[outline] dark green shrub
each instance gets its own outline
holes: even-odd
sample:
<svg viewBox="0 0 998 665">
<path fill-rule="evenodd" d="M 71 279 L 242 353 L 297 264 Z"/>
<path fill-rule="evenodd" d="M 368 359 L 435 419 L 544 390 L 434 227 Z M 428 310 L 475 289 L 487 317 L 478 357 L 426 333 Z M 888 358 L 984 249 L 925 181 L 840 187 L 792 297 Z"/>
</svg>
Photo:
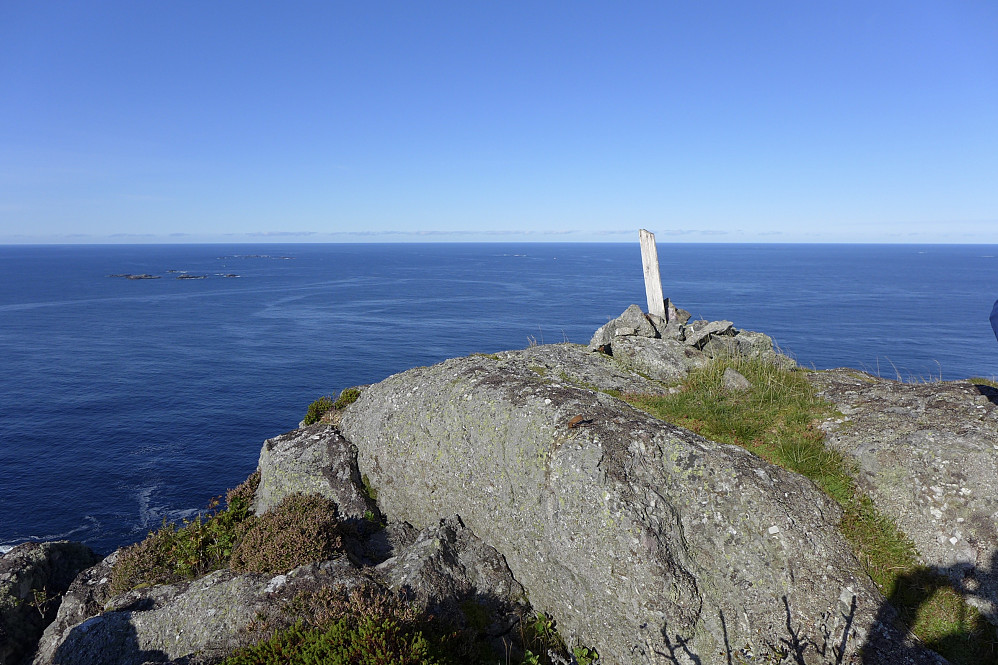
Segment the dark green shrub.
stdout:
<svg viewBox="0 0 998 665">
<path fill-rule="evenodd" d="M 371 583 L 348 591 L 341 587 L 320 587 L 297 593 L 269 622 L 264 638 L 255 645 L 235 652 L 225 664 L 232 665 L 331 663 L 408 665 L 418 663 L 432 665 L 496 665 L 500 663 L 524 665 L 551 665 L 555 662 L 568 662 L 570 657 L 555 629 L 554 619 L 541 614 L 509 634 L 505 650 L 498 654 L 484 631 L 489 622 L 489 616 L 473 598 L 460 604 L 469 628 L 459 630 L 438 618 L 429 616 L 406 597 L 405 591 L 392 592 Z M 579 648 L 574 651 L 579 665 L 590 665 L 598 659 L 594 650 Z M 543 656 L 534 656 L 526 647 L 537 649 Z M 548 651 L 556 652 L 560 660 L 549 658 Z"/>
<path fill-rule="evenodd" d="M 226 510 L 218 510 L 219 499 L 213 499 L 205 513 L 184 521 L 182 526 L 164 521 L 162 527 L 144 540 L 121 551 L 113 568 L 111 578 L 111 593 L 120 593 L 137 587 L 171 583 L 196 578 L 226 566 L 245 525 L 251 518 L 249 511 L 253 496 L 259 483 L 259 472 L 255 472 L 246 481 L 227 493 Z"/>
<path fill-rule="evenodd" d="M 390 618 L 344 616 L 326 628 L 307 630 L 300 624 L 275 634 L 271 639 L 239 651 L 225 661 L 225 665 L 303 665 L 317 663 L 328 665 L 449 665 L 454 662 L 436 654 L 437 648 L 422 632 L 403 625 Z"/>
<path fill-rule="evenodd" d="M 336 504 L 331 500 L 314 495 L 292 494 L 283 499 L 278 505 L 260 517 L 248 523 L 236 547 L 232 550 L 229 565 L 232 570 L 242 572 L 282 573 L 304 564 L 330 559 L 342 552 L 343 548 Z"/>
<path fill-rule="evenodd" d="M 342 391 L 331 408 L 339 410 L 344 408 L 348 405 L 354 403 L 360 396 L 360 390 L 356 388 L 349 388 Z"/>
<path fill-rule="evenodd" d="M 323 587 L 298 593 L 282 610 L 285 621 L 270 638 L 235 652 L 224 665 L 251 665 L 275 663 L 303 664 L 307 663 L 383 665 L 493 665 L 497 660 L 490 655 L 487 659 L 476 657 L 470 649 L 484 646 L 474 643 L 480 635 L 455 631 L 420 612 L 414 604 L 406 600 L 404 592 L 391 592 L 374 585 L 365 585 L 348 592 L 341 587 Z"/>
<path fill-rule="evenodd" d="M 334 408 L 334 404 L 330 396 L 322 396 L 309 405 L 304 421 L 304 425 L 308 426 L 319 422 L 326 413 Z"/>
</svg>

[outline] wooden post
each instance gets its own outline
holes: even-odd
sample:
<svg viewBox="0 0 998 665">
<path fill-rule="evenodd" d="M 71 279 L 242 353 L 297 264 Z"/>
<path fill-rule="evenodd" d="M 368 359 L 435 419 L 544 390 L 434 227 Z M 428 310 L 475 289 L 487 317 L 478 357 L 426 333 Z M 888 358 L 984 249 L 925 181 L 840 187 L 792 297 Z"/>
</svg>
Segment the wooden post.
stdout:
<svg viewBox="0 0 998 665">
<path fill-rule="evenodd" d="M 644 229 L 639 229 L 639 235 L 646 293 L 648 313 L 657 315 L 665 319 L 666 315 L 660 274 L 658 257 L 654 234 Z"/>
</svg>

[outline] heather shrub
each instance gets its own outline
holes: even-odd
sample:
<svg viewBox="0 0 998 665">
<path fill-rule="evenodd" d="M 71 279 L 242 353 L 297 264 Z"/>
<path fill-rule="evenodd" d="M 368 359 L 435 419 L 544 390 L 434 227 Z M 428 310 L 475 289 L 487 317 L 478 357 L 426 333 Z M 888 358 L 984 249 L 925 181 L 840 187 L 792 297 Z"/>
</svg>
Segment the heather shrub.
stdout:
<svg viewBox="0 0 998 665">
<path fill-rule="evenodd" d="M 303 664 L 307 663 L 385 665 L 458 665 L 495 664 L 495 655 L 477 631 L 459 631 L 422 612 L 399 591 L 394 592 L 372 585 L 365 585 L 348 592 L 341 587 L 322 587 L 297 593 L 282 610 L 283 619 L 277 621 L 277 629 L 269 638 L 233 653 L 224 665 Z"/>
<path fill-rule="evenodd" d="M 324 629 L 306 629 L 300 624 L 278 633 L 270 639 L 238 652 L 225 661 L 225 665 L 303 665 L 317 663 L 330 665 L 457 665 L 454 661 L 438 655 L 439 648 L 420 631 L 386 618 L 344 616 Z"/>
<path fill-rule="evenodd" d="M 225 510 L 219 510 L 220 502 L 218 498 L 212 500 L 205 513 L 183 521 L 182 526 L 165 520 L 159 531 L 151 532 L 146 539 L 121 551 L 112 571 L 110 588 L 113 593 L 120 593 L 138 587 L 172 583 L 196 578 L 226 566 L 246 523 L 251 520 L 249 508 L 259 482 L 259 472 L 255 472 L 246 481 L 227 493 Z"/>
<path fill-rule="evenodd" d="M 260 517 L 248 522 L 240 540 L 231 553 L 229 565 L 232 570 L 240 572 L 282 573 L 307 563 L 330 559 L 342 552 L 343 548 L 337 506 L 332 500 L 314 495 L 292 494 L 283 499 L 278 505 Z"/>
<path fill-rule="evenodd" d="M 149 533 L 146 539 L 121 550 L 112 570 L 110 588 L 114 595 L 134 588 L 175 582 L 183 579 L 176 569 L 173 551 L 178 537 L 175 524 L 164 522 L 159 530 Z"/>
<path fill-rule="evenodd" d="M 341 587 L 320 587 L 297 593 L 268 624 L 266 637 L 255 645 L 235 652 L 224 665 L 305 664 L 315 663 L 385 665 L 408 665 L 417 663 L 431 665 L 553 665 L 598 665 L 598 654 L 592 649 L 579 647 L 569 652 L 556 632 L 554 620 L 544 614 L 524 621 L 519 631 L 514 630 L 504 639 L 505 649 L 498 654 L 483 630 L 489 622 L 480 605 L 471 597 L 460 605 L 468 621 L 468 629 L 458 629 L 444 620 L 427 614 L 402 591 L 389 591 L 371 583 L 348 591 Z"/>
</svg>

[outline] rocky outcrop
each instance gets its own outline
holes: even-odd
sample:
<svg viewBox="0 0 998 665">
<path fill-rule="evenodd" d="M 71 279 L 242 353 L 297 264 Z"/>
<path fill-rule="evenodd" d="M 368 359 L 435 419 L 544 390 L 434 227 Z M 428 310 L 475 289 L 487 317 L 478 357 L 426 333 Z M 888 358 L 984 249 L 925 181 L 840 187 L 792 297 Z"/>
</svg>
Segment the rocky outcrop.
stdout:
<svg viewBox="0 0 998 665">
<path fill-rule="evenodd" d="M 224 569 L 185 585 L 162 585 L 131 592 L 114 598 L 101 613 L 69 627 L 62 632 L 46 631 L 34 663 L 58 663 L 64 665 L 140 665 L 147 662 L 165 662 L 198 653 L 216 653 L 222 655 L 245 643 L 247 628 L 254 619 L 269 608 L 267 593 L 271 580 L 270 576 L 245 574 L 240 576 Z"/>
<path fill-rule="evenodd" d="M 52 621 L 58 607 L 60 598 L 80 571 L 94 565 L 98 559 L 91 549 L 79 543 L 61 541 L 41 543 L 25 543 L 14 548 L 0 558 L 0 664 L 16 663 L 33 649 L 46 625 Z"/>
<path fill-rule="evenodd" d="M 597 644 L 608 663 L 726 663 L 733 645 L 753 644 L 758 652 L 792 641 L 811 662 L 859 663 L 859 647 L 865 643 L 865 662 L 933 662 L 933 657 L 914 647 L 905 657 L 895 652 L 906 640 L 890 623 L 875 620 L 883 599 L 859 566 L 837 529 L 839 508 L 806 479 L 770 465 L 740 448 L 718 444 L 657 420 L 605 394 L 576 387 L 502 363 L 502 357 L 472 356 L 402 373 L 368 388 L 341 418 L 342 433 L 359 448 L 358 464 L 378 491 L 378 502 L 387 515 L 421 526 L 433 525 L 443 516 L 458 512 L 469 528 L 504 556 L 514 577 L 527 589 L 532 606 L 555 616 L 568 643 Z"/>
<path fill-rule="evenodd" d="M 590 340 L 589 349 L 613 356 L 621 365 L 653 380 L 668 383 L 680 382 L 691 370 L 704 366 L 712 357 L 737 355 L 760 356 L 790 367 L 795 364 L 791 359 L 775 351 L 772 339 L 763 333 L 737 330 L 730 321 L 690 321 L 690 313 L 677 307 L 666 299 L 666 319 L 642 312 L 638 305 L 630 305 L 620 316 L 601 327 Z"/>
<path fill-rule="evenodd" d="M 417 604 L 459 628 L 468 625 L 469 616 L 484 622 L 479 628 L 500 644 L 526 612 L 525 593 L 509 572 L 501 555 L 474 536 L 454 515 L 417 533 L 406 525 L 395 525 L 387 536 L 399 549 L 377 567 L 357 566 L 345 557 L 302 566 L 286 574 L 272 575 L 217 571 L 190 583 L 142 588 L 111 598 L 102 610 L 73 625 L 58 619 L 44 634 L 33 664 L 38 665 L 139 665 L 146 663 L 181 661 L 195 656 L 203 663 L 227 656 L 234 649 L 266 637 L 265 625 L 294 622 L 287 614 L 289 603 L 327 588 L 340 593 L 365 586 L 401 593 Z"/>
<path fill-rule="evenodd" d="M 826 444 L 855 460 L 862 487 L 884 513 L 890 515 L 916 545 L 924 564 L 946 574 L 992 624 L 998 625 L 998 389 L 968 382 L 905 384 L 848 368 L 810 373 L 809 378 L 823 396 L 835 404 L 840 415 L 825 423 Z"/>
<path fill-rule="evenodd" d="M 375 503 L 364 493 L 356 462 L 357 449 L 342 437 L 337 429 L 329 424 L 321 423 L 292 431 L 265 441 L 259 459 L 260 483 L 254 497 L 254 512 L 259 515 L 274 507 L 287 496 L 294 493 L 315 494 L 328 498 L 337 503 L 340 515 L 360 520 L 367 514 L 374 514 L 377 510 Z"/>
</svg>

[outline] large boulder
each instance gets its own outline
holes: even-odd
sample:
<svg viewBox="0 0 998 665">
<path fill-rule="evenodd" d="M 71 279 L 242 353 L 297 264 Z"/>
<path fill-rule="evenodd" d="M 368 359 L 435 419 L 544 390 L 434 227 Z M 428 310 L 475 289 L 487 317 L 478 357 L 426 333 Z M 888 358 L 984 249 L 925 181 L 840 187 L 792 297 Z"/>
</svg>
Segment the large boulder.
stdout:
<svg viewBox="0 0 998 665">
<path fill-rule="evenodd" d="M 80 543 L 65 541 L 30 543 L 19 545 L 0 557 L 0 664 L 17 663 L 26 655 L 31 653 L 47 625 L 55 618 L 61 597 L 79 572 L 97 563 L 98 558 L 90 548 Z"/>
<path fill-rule="evenodd" d="M 341 431 L 359 449 L 358 464 L 377 490 L 379 504 L 387 515 L 427 528 L 455 512 L 482 539 L 501 553 L 517 581 L 523 584 L 535 609 L 552 614 L 569 644 L 596 645 L 608 663 L 730 664 L 734 648 L 750 645 L 758 654 L 792 644 L 801 663 L 880 663 L 935 662 L 935 658 L 898 633 L 880 595 L 837 530 L 840 508 L 806 479 L 769 464 L 738 447 L 719 444 L 659 421 L 605 394 L 547 380 L 488 356 L 472 356 L 402 373 L 368 388 L 342 418 Z"/>
<path fill-rule="evenodd" d="M 948 576 L 991 623 L 998 625 L 998 404 L 998 389 L 965 381 L 905 384 L 848 368 L 809 373 L 809 378 L 821 395 L 834 403 L 840 415 L 825 422 L 826 444 L 856 461 L 861 486 L 883 512 L 893 517 L 901 529 L 915 543 L 924 564 Z"/>
</svg>

